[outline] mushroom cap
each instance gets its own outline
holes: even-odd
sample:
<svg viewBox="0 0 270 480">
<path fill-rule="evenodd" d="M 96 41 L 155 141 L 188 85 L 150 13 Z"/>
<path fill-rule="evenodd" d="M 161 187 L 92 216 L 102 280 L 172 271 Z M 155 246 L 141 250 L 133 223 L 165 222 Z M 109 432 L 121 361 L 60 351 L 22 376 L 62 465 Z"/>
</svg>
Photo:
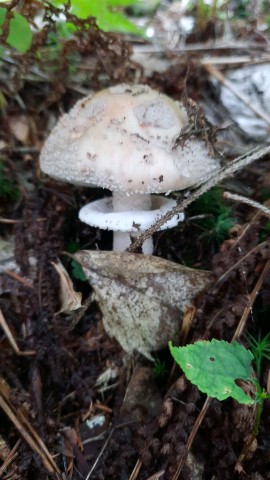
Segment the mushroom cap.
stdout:
<svg viewBox="0 0 270 480">
<path fill-rule="evenodd" d="M 187 188 L 199 182 L 211 172 L 219 168 L 219 162 L 210 157 L 204 142 L 196 140 L 188 140 L 175 148 L 175 141 L 183 128 L 187 123 L 187 115 L 183 106 L 166 96 L 144 85 L 133 85 L 121 84 L 107 89 L 79 101 L 68 114 L 63 115 L 49 136 L 41 152 L 40 161 L 41 170 L 54 178 L 76 184 L 96 186 L 126 193 L 150 193 L 167 192 Z"/>
</svg>

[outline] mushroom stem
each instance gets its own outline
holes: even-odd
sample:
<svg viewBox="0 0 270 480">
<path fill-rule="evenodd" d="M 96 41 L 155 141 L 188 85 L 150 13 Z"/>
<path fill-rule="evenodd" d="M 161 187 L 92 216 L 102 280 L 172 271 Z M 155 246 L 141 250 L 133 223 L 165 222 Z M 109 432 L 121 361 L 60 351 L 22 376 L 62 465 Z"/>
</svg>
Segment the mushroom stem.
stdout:
<svg viewBox="0 0 270 480">
<path fill-rule="evenodd" d="M 151 210 L 152 206 L 151 196 L 148 194 L 133 194 L 129 195 L 118 192 L 113 192 L 113 212 L 121 212 L 126 211 L 128 216 L 128 212 L 137 211 L 146 211 Z M 113 251 L 123 251 L 127 249 L 130 245 L 132 243 L 132 239 L 135 238 L 142 233 L 139 223 L 138 226 L 134 221 L 134 232 L 115 231 L 113 235 Z M 153 241 L 150 237 L 143 245 L 142 249 L 144 254 L 152 255 L 153 251 Z"/>
<path fill-rule="evenodd" d="M 137 234 L 133 234 L 129 232 L 121 232 L 117 231 L 113 233 L 113 251 L 125 251 L 132 243 L 134 239 L 135 242 L 136 238 L 143 232 L 141 232 Z M 148 238 L 143 244 L 142 249 L 143 253 L 147 255 L 152 255 L 153 253 L 153 240 L 152 238 Z"/>
</svg>

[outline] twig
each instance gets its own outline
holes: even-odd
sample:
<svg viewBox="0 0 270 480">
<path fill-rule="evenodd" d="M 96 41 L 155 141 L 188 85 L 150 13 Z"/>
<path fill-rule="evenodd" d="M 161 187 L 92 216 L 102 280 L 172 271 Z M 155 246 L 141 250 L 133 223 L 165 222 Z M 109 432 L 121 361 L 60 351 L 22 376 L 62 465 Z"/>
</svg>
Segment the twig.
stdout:
<svg viewBox="0 0 270 480">
<path fill-rule="evenodd" d="M 253 249 L 248 252 L 242 257 L 233 265 L 223 274 L 217 279 L 216 284 L 217 284 L 224 281 L 225 279 L 232 271 L 240 266 L 242 262 L 243 262 L 252 254 L 264 247 L 268 245 L 268 241 L 265 241 L 255 246 Z"/>
<path fill-rule="evenodd" d="M 203 64 L 203 66 L 207 71 L 209 74 L 213 76 L 218 80 L 225 86 L 238 98 L 251 110 L 259 117 L 263 119 L 269 126 L 270 124 L 270 119 L 268 115 L 267 116 L 263 110 L 262 110 L 257 106 L 251 103 L 249 98 L 243 94 L 238 91 L 238 90 L 230 80 L 226 79 L 222 73 L 217 68 L 212 65 L 208 64 Z"/>
<path fill-rule="evenodd" d="M 245 308 L 237 328 L 234 334 L 232 341 L 236 340 L 238 338 L 241 336 L 246 323 L 247 319 L 251 312 L 252 307 L 260 290 L 265 278 L 269 271 L 270 267 L 270 260 L 267 260 L 258 280 L 257 280 L 256 284 L 253 289 L 249 299 L 248 304 Z"/>
<path fill-rule="evenodd" d="M 14 425 L 33 451 L 34 451 L 40 456 L 45 467 L 48 473 L 54 474 L 57 480 L 62 480 L 63 478 L 60 471 L 57 466 L 52 457 L 50 453 L 45 445 L 42 440 L 33 428 L 27 419 L 24 415 L 21 409 L 16 408 L 11 402 L 8 397 L 8 389 L 7 385 L 5 381 L 0 379 L 0 406 L 4 411 Z"/>
<path fill-rule="evenodd" d="M 196 420 L 191 432 L 187 441 L 186 449 L 187 453 L 183 455 L 179 463 L 178 464 L 177 469 L 172 479 L 173 480 L 178 480 L 180 474 L 183 466 L 184 465 L 186 460 L 187 454 L 191 447 L 194 439 L 203 420 L 211 403 L 212 399 L 211 397 L 207 397 L 199 414 Z"/>
<path fill-rule="evenodd" d="M 1 465 L 0 470 L 0 479 L 4 472 L 13 461 L 18 454 L 17 451 L 20 444 L 21 443 L 20 440 L 18 440 L 15 445 L 9 453 L 5 459 L 4 463 Z"/>
<path fill-rule="evenodd" d="M 246 204 L 250 206 L 259 210 L 267 216 L 270 217 L 270 209 L 260 203 L 248 198 L 237 194 L 233 194 L 227 191 L 223 193 L 223 197 L 227 199 L 229 199 L 242 203 Z"/>
<path fill-rule="evenodd" d="M 21 221 L 21 220 L 5 219 L 7 218 L 0 217 L 0 223 L 9 224 L 13 224 L 20 223 Z"/>
<path fill-rule="evenodd" d="M 157 472 L 147 479 L 148 480 L 157 480 L 162 476 L 164 475 L 165 471 L 166 470 L 159 470 L 161 471 Z"/>
<path fill-rule="evenodd" d="M 246 55 L 238 56 L 240 55 L 230 56 L 218 56 L 208 55 L 200 61 L 201 65 L 207 64 L 222 65 L 239 65 L 243 64 L 247 65 L 256 65 L 264 63 L 269 62 L 270 58 L 269 54 L 264 55 L 266 56 L 262 56 L 258 58 L 253 58 L 255 57 L 250 55 Z"/>
<path fill-rule="evenodd" d="M 141 467 L 142 467 L 142 463 L 140 459 L 138 459 L 130 476 L 128 480 L 136 480 L 140 471 Z"/>
<path fill-rule="evenodd" d="M 200 187 L 186 199 L 185 199 L 178 205 L 168 212 L 162 217 L 151 227 L 142 234 L 136 240 L 126 251 L 132 252 L 136 251 L 142 244 L 145 240 L 149 238 L 165 224 L 169 220 L 177 214 L 181 212 L 189 205 L 199 198 L 203 194 L 214 186 L 250 164 L 270 153 L 270 146 L 264 146 L 262 147 L 258 147 L 238 157 L 228 165 L 220 169 L 219 173 L 212 175 L 199 186 Z"/>
<path fill-rule="evenodd" d="M 3 315 L 1 309 L 0 310 L 0 325 L 2 328 L 9 342 L 15 353 L 19 356 L 23 356 L 36 355 L 36 352 L 32 350 L 22 351 L 19 348 L 15 340 Z"/>
<path fill-rule="evenodd" d="M 264 268 L 254 288 L 250 297 L 248 305 L 245 308 L 242 316 L 235 332 L 231 341 L 232 342 L 236 340 L 241 335 L 252 306 L 266 276 L 269 271 L 270 265 L 270 260 L 267 260 Z M 201 410 L 196 420 L 188 439 L 186 447 L 186 454 L 182 456 L 172 480 L 178 480 L 180 474 L 185 463 L 187 455 L 191 447 L 195 437 L 211 403 L 212 399 L 211 397 L 207 397 Z"/>
<path fill-rule="evenodd" d="M 118 429 L 136 422 L 137 421 L 129 421 L 131 422 L 126 422 L 113 427 L 108 436 L 98 455 L 89 472 L 85 480 L 89 480 L 93 473 L 108 444 L 110 440 L 113 433 Z"/>
<path fill-rule="evenodd" d="M 3 271 L 3 273 L 9 276 L 17 281 L 18 281 L 27 287 L 31 289 L 33 289 L 33 287 L 28 280 L 25 279 L 16 273 L 10 270 L 7 269 Z"/>
<path fill-rule="evenodd" d="M 241 49 L 249 51 L 250 50 L 262 50 L 262 46 L 257 43 L 233 42 L 235 43 L 221 42 L 216 42 L 214 43 L 200 43 L 188 44 L 181 46 L 181 49 L 170 49 L 170 52 L 183 54 L 183 52 L 202 51 L 234 50 L 239 50 Z M 136 53 L 164 53 L 164 47 L 157 45 L 135 45 L 133 51 Z M 265 51 L 266 53 L 268 50 L 268 45 L 264 45 Z"/>
</svg>

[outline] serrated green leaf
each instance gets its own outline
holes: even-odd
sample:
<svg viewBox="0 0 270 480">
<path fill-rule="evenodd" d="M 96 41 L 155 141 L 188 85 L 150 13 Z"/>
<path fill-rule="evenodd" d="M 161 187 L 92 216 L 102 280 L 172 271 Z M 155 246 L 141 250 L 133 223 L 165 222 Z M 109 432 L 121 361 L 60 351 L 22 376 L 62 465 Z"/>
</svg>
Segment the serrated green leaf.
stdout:
<svg viewBox="0 0 270 480">
<path fill-rule="evenodd" d="M 247 380 L 251 380 L 252 372 L 252 368 L 250 364 L 253 358 L 252 353 L 237 342 L 230 343 L 214 339 L 210 341 L 201 341 L 182 347 L 173 347 L 170 341 L 169 345 L 172 356 L 181 367 L 188 379 L 194 384 L 204 393 L 211 397 L 221 400 L 231 397 L 240 403 L 247 404 L 254 403 L 254 400 L 244 393 L 244 391 L 234 382 L 238 379 Z"/>
</svg>

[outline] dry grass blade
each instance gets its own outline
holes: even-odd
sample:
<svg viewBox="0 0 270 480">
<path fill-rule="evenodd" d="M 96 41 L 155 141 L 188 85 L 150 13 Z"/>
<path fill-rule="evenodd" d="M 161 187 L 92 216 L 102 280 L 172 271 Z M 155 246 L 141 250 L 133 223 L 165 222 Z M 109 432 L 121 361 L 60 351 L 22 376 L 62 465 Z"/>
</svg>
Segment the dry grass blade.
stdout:
<svg viewBox="0 0 270 480">
<path fill-rule="evenodd" d="M 269 242 L 265 241 L 261 243 L 255 246 L 255 247 L 242 257 L 222 275 L 217 279 L 216 284 L 223 282 L 231 272 L 239 267 L 248 257 L 266 246 L 268 243 Z"/>
<path fill-rule="evenodd" d="M 1 477 L 8 467 L 13 461 L 16 457 L 17 455 L 17 451 L 20 444 L 20 440 L 18 440 L 15 445 L 7 456 L 3 464 L 1 465 L 0 470 L 0 479 Z"/>
<path fill-rule="evenodd" d="M 63 480 L 61 473 L 54 461 L 50 453 L 45 445 L 42 440 L 33 428 L 24 414 L 21 410 L 14 406 L 8 397 L 9 389 L 4 379 L 0 378 L 0 406 L 4 411 L 14 425 L 15 427 L 28 444 L 32 450 L 40 456 L 43 463 L 48 473 L 52 474 L 58 480 Z"/>
<path fill-rule="evenodd" d="M 243 196 L 237 194 L 233 194 L 229 192 L 224 192 L 223 195 L 224 198 L 233 200 L 239 202 L 243 203 L 257 209 L 262 213 L 268 217 L 270 217 L 270 209 L 260 203 Z"/>
<path fill-rule="evenodd" d="M 18 346 L 9 328 L 3 315 L 1 309 L 0 312 L 0 325 L 2 328 L 9 342 L 15 353 L 19 356 L 25 356 L 34 355 L 37 353 L 36 352 L 31 350 L 25 351 L 21 351 Z"/>
<path fill-rule="evenodd" d="M 113 434 L 117 429 L 122 428 L 133 423 L 137 423 L 133 421 L 129 421 L 131 422 L 126 422 L 113 427 L 108 436 L 101 449 L 88 474 L 85 480 L 89 480 L 92 476 L 92 475 L 98 464 L 103 454 L 106 449 L 109 442 Z"/>
<path fill-rule="evenodd" d="M 245 308 L 239 323 L 232 340 L 233 341 L 240 337 L 241 336 L 245 326 L 247 320 L 257 296 L 268 273 L 270 268 L 270 260 L 267 260 L 258 280 L 255 285 L 250 296 L 248 304 Z"/>
<path fill-rule="evenodd" d="M 187 441 L 186 450 L 186 454 L 182 456 L 181 460 L 180 461 L 177 466 L 177 469 L 172 479 L 173 480 L 178 480 L 180 474 L 185 463 L 187 456 L 188 452 L 190 449 L 200 426 L 204 418 L 211 403 L 212 399 L 211 397 L 207 397 L 199 414 L 196 420 L 191 432 Z"/>
<path fill-rule="evenodd" d="M 7 224 L 16 224 L 22 222 L 19 220 L 8 219 L 1 217 L 0 217 L 0 223 Z"/>
<path fill-rule="evenodd" d="M 136 480 L 140 471 L 142 464 L 140 460 L 138 459 L 131 474 L 129 478 L 129 480 Z"/>
<path fill-rule="evenodd" d="M 161 470 L 150 477 L 149 476 L 147 480 L 157 480 L 163 476 L 165 472 L 165 470 Z"/>
<path fill-rule="evenodd" d="M 7 275 L 13 279 L 21 283 L 27 287 L 31 289 L 33 289 L 33 286 L 25 279 L 16 273 L 7 269 L 2 272 Z"/>
</svg>

